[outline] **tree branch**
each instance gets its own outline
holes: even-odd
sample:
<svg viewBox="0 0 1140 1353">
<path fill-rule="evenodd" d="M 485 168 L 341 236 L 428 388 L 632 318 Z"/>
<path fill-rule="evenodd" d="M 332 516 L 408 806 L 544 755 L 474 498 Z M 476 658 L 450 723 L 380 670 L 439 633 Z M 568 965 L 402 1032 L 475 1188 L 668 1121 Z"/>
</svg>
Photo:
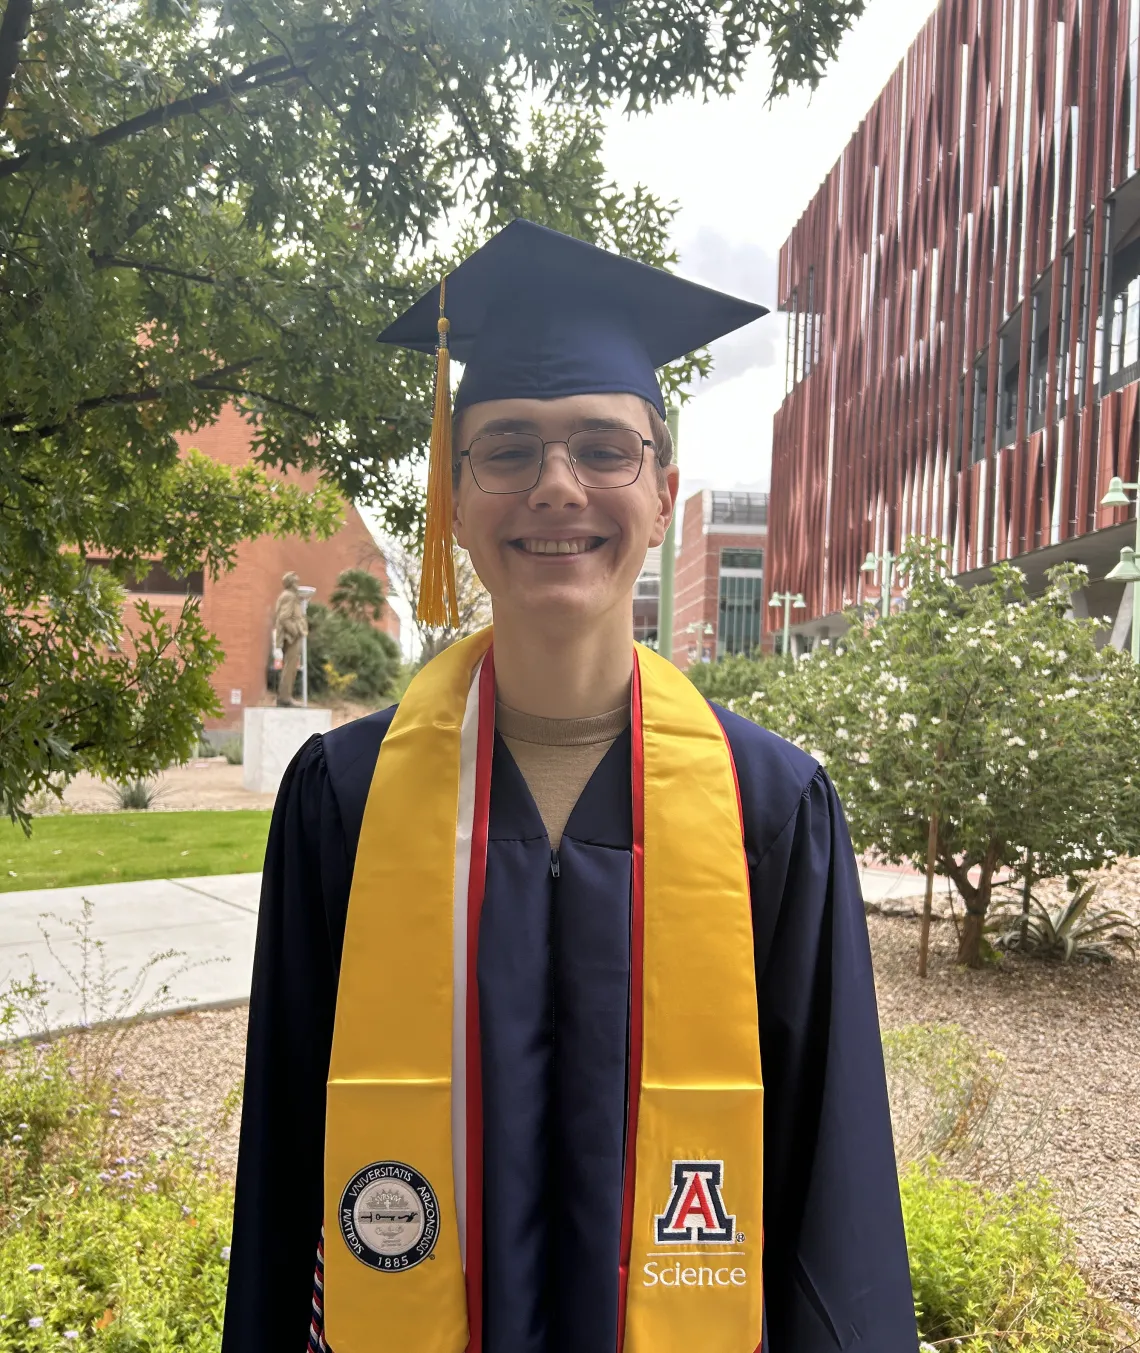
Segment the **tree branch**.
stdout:
<svg viewBox="0 0 1140 1353">
<path fill-rule="evenodd" d="M 255 390 L 242 386 L 211 383 L 208 388 L 212 390 L 258 399 L 282 408 L 315 423 L 319 421 L 319 416 L 312 411 L 286 401 L 262 391 Z"/>
<path fill-rule="evenodd" d="M 137 260 L 109 254 L 100 254 L 90 251 L 90 256 L 95 267 L 100 268 L 122 267 L 210 285 L 217 285 L 217 280 L 209 274 L 185 271 L 142 260 Z"/>
<path fill-rule="evenodd" d="M 0 125 L 3 121 L 15 73 L 20 61 L 21 50 L 29 29 L 33 8 L 33 0 L 8 0 L 0 25 Z"/>
<path fill-rule="evenodd" d="M 34 430 L 34 435 L 41 437 L 53 435 L 75 418 L 100 407 L 136 405 L 155 401 L 167 396 L 169 386 L 155 386 L 136 391 L 116 392 L 92 397 L 77 403 L 65 418 L 53 424 L 42 425 Z M 249 368 L 262 359 L 256 355 L 241 362 L 229 364 L 195 378 L 188 383 L 200 391 L 224 390 L 214 383 L 219 379 Z M 0 417 L 0 427 L 13 427 L 27 422 L 27 416 L 19 413 L 11 413 Z"/>
<path fill-rule="evenodd" d="M 46 163 L 62 160 L 81 146 L 98 149 L 132 137 L 153 128 L 264 88 L 307 77 L 309 67 L 322 52 L 324 44 L 318 42 L 313 44 L 301 60 L 294 62 L 282 54 L 253 63 L 235 75 L 191 95 L 157 106 L 84 139 L 52 147 L 43 152 L 27 152 L 0 162 L 0 180 L 18 172 L 34 160 Z M 9 11 L 14 3 L 24 3 L 24 0 L 9 0 Z"/>
</svg>

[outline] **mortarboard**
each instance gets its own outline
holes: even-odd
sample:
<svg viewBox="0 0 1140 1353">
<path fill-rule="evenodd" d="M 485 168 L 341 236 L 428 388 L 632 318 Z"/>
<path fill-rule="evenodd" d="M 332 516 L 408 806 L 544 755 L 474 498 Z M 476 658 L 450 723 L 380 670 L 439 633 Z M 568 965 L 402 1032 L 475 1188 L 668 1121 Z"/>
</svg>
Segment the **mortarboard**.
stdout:
<svg viewBox="0 0 1140 1353">
<path fill-rule="evenodd" d="M 578 394 L 629 393 L 642 396 L 665 415 L 656 369 L 768 313 L 766 308 L 719 292 L 520 218 L 507 225 L 388 327 L 378 341 L 438 355 L 429 468 L 428 513 L 418 614 L 428 624 L 456 623 L 454 578 L 450 545 L 452 468 L 449 356 L 466 364 L 455 402 L 455 411 L 479 402 L 512 398 L 555 398 Z"/>
</svg>

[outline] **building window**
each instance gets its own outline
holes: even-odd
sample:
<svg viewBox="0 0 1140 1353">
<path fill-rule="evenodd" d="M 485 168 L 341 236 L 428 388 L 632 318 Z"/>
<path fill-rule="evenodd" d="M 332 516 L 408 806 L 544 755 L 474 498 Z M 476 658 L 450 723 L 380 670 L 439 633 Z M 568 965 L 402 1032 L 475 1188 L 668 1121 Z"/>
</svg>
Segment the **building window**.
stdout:
<svg viewBox="0 0 1140 1353">
<path fill-rule="evenodd" d="M 988 395 L 985 364 L 987 355 L 983 354 L 975 364 L 973 374 L 973 402 L 971 432 L 971 464 L 979 463 L 985 458 L 987 441 L 986 432 L 986 408 Z"/>
<path fill-rule="evenodd" d="M 1111 267 L 1111 297 L 1108 309 L 1108 350 L 1105 389 L 1113 390 L 1140 378 L 1140 224 L 1132 230 L 1132 238 L 1114 251 Z"/>
<path fill-rule="evenodd" d="M 768 493 L 760 492 L 734 491 L 722 491 L 712 490 L 710 496 L 710 524 L 762 526 L 767 526 Z"/>
<path fill-rule="evenodd" d="M 719 585 L 719 613 L 717 631 L 717 658 L 751 652 L 760 646 L 762 629 L 763 550 L 726 549 L 721 551 Z"/>
<path fill-rule="evenodd" d="M 128 593 L 140 593 L 201 596 L 204 590 L 204 575 L 202 570 L 194 570 L 181 578 L 173 577 L 161 563 L 153 562 L 145 574 L 140 577 L 128 576 L 121 581 Z M 89 557 L 86 562 L 89 567 L 101 567 L 112 571 L 112 562 L 109 558 Z"/>
</svg>

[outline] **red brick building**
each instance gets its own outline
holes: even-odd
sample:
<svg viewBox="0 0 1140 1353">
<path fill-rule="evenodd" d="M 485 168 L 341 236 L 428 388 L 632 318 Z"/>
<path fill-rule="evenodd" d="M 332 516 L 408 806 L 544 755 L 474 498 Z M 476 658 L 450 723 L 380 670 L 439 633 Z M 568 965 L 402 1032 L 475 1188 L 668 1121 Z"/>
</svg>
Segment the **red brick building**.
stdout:
<svg viewBox="0 0 1140 1353">
<path fill-rule="evenodd" d="M 713 661 L 722 657 L 759 648 L 763 641 L 763 612 L 767 601 L 763 568 L 768 518 L 768 494 L 755 492 L 702 490 L 685 501 L 681 548 L 675 565 L 673 640 L 673 662 L 682 669 L 697 661 Z"/>
<path fill-rule="evenodd" d="M 266 679 L 270 664 L 274 607 L 284 572 L 298 572 L 302 584 L 317 588 L 312 600 L 326 603 L 340 573 L 352 567 L 371 570 L 389 590 L 385 559 L 355 507 L 347 506 L 343 527 L 327 541 L 265 537 L 239 543 L 235 567 L 214 581 L 198 572 L 176 581 L 157 565 L 132 594 L 175 613 L 181 608 L 186 593 L 200 596 L 203 622 L 219 639 L 225 655 L 212 680 L 224 715 L 206 722 L 207 731 L 241 728 L 243 708 L 271 702 Z M 220 463 L 236 466 L 250 462 L 250 426 L 235 408 L 226 408 L 215 423 L 181 439 L 183 446 L 196 448 Z M 398 640 L 400 626 L 396 614 L 389 608 L 379 626 Z M 290 481 L 311 489 L 316 483 L 316 475 L 288 474 Z"/>
</svg>

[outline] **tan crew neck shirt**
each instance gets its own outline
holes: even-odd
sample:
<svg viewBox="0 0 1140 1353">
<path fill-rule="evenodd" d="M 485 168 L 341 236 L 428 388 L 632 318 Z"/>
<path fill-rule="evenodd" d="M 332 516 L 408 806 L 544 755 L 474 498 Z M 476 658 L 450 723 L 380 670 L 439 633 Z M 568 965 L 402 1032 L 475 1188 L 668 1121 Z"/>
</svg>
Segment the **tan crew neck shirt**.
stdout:
<svg viewBox="0 0 1140 1353">
<path fill-rule="evenodd" d="M 508 707 L 499 702 L 496 706 L 496 727 L 518 766 L 536 803 L 553 848 L 558 849 L 566 823 L 585 786 L 608 749 L 629 723 L 630 714 L 628 705 L 597 716 L 574 719 L 555 719 L 526 714 Z"/>
</svg>

